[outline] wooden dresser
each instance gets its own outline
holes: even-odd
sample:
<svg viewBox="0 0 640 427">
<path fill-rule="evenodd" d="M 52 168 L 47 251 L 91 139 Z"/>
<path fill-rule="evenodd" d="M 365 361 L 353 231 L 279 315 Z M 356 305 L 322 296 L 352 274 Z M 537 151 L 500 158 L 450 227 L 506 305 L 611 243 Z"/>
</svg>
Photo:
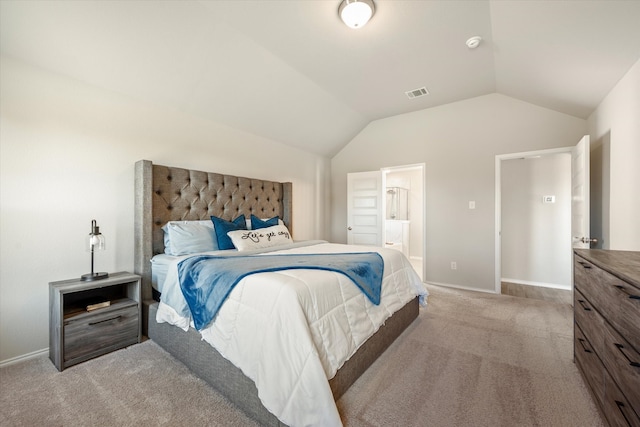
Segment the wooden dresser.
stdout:
<svg viewBox="0 0 640 427">
<path fill-rule="evenodd" d="M 611 426 L 627 426 L 640 427 L 640 252 L 576 249 L 574 256 L 574 359 L 597 404 Z"/>
</svg>

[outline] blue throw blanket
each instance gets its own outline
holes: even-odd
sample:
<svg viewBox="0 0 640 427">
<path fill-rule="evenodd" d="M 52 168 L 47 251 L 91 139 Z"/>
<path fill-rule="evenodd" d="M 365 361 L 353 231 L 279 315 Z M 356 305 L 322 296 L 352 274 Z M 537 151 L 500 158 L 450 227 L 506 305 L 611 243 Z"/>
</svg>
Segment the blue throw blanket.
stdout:
<svg viewBox="0 0 640 427">
<path fill-rule="evenodd" d="M 178 275 L 181 288 L 192 315 L 196 329 L 200 330 L 208 325 L 214 318 L 225 300 L 238 282 L 247 275 L 258 273 L 292 269 L 314 269 L 327 270 L 342 273 L 351 279 L 373 304 L 379 305 L 384 265 L 382 257 L 373 251 L 365 253 L 311 254 L 299 255 L 295 254 L 246 256 L 222 256 L 204 255 L 187 258 L 178 264 Z"/>
</svg>

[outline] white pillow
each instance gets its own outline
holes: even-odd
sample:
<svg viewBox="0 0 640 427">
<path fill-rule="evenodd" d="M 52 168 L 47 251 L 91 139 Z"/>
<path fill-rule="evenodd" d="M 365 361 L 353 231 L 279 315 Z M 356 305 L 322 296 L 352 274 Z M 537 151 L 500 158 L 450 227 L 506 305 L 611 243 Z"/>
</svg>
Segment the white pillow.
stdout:
<svg viewBox="0 0 640 427">
<path fill-rule="evenodd" d="M 201 221 L 173 221 L 169 222 L 162 227 L 164 233 L 165 254 L 176 256 L 209 251 L 218 250 L 218 246 L 216 240 L 212 220 L 203 220 Z"/>
<path fill-rule="evenodd" d="M 273 226 L 256 230 L 242 230 L 232 231 L 227 233 L 236 248 L 240 251 L 265 248 L 289 244 L 294 243 L 286 226 L 282 225 Z"/>
</svg>

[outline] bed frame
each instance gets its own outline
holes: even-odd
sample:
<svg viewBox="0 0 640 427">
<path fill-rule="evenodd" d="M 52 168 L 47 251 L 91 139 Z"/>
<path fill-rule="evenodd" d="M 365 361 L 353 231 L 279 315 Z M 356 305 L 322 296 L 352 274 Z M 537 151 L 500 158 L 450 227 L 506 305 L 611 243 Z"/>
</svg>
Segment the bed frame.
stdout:
<svg viewBox="0 0 640 427">
<path fill-rule="evenodd" d="M 265 409 L 260 400 L 254 382 L 244 375 L 241 370 L 224 358 L 192 328 L 187 332 L 165 323 L 159 324 L 154 320 L 158 303 L 154 300 L 151 282 L 151 259 L 155 254 L 164 253 L 164 244 L 162 226 L 171 220 L 197 220 L 208 219 L 212 215 L 231 220 L 242 214 L 249 217 L 251 213 L 261 218 L 279 216 L 292 232 L 292 184 L 253 179 L 156 165 L 146 159 L 135 164 L 135 227 L 134 264 L 135 272 L 142 277 L 143 319 L 143 333 L 183 363 L 193 372 L 221 393 L 251 417 L 263 425 L 274 426 L 282 425 L 276 417 Z M 335 400 L 339 398 L 355 381 L 413 321 L 419 313 L 417 297 L 393 315 L 338 371 L 329 382 Z"/>
</svg>

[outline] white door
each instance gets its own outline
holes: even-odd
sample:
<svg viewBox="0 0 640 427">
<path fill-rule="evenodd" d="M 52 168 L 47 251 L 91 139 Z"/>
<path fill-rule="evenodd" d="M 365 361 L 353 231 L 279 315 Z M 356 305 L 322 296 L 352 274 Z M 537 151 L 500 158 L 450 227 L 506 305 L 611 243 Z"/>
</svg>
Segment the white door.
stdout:
<svg viewBox="0 0 640 427">
<path fill-rule="evenodd" d="M 590 151 L 590 137 L 586 134 L 572 150 L 572 219 L 571 223 L 572 231 L 572 246 L 575 248 L 589 248 L 591 242 L 596 240 L 590 238 L 590 189 L 589 185 Z"/>
<path fill-rule="evenodd" d="M 347 215 L 348 244 L 364 245 L 383 246 L 383 229 L 384 225 L 383 216 L 384 203 L 383 192 L 383 171 L 372 171 L 370 172 L 349 173 L 347 177 L 347 196 L 348 200 Z"/>
</svg>

